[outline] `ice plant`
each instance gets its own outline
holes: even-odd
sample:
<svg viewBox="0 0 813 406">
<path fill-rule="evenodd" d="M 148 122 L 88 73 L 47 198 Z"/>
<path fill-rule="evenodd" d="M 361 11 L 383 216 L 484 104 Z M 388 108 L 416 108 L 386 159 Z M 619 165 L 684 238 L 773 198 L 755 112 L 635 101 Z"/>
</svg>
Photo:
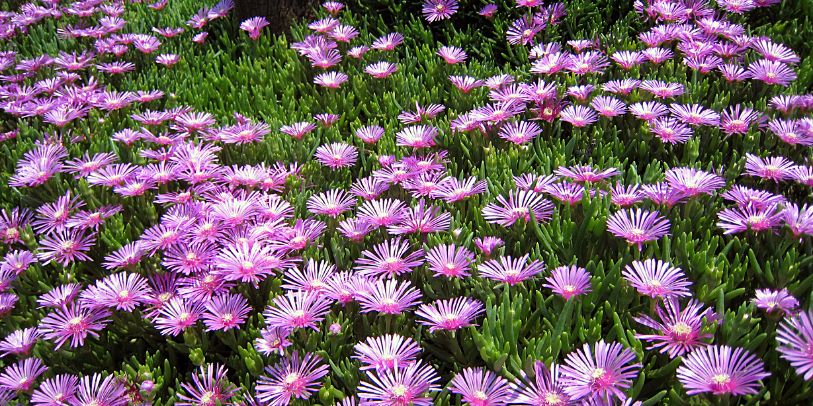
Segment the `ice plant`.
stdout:
<svg viewBox="0 0 813 406">
<path fill-rule="evenodd" d="M 193 406 L 215 404 L 219 403 L 224 404 L 228 402 L 237 392 L 237 388 L 228 383 L 226 376 L 227 370 L 225 366 L 214 364 L 201 365 L 198 372 L 192 375 L 192 383 L 182 383 L 181 387 L 185 392 L 178 394 L 178 406 Z"/>
<path fill-rule="evenodd" d="M 534 362 L 534 378 L 530 379 L 523 370 L 519 383 L 515 389 L 515 397 L 510 404 L 533 406 L 545 406 L 566 405 L 571 403 L 570 398 L 565 392 L 561 377 L 561 367 L 555 363 L 551 364 L 550 369 L 541 361 Z"/>
<path fill-rule="evenodd" d="M 590 399 L 595 401 L 609 403 L 617 399 L 623 401 L 627 398 L 623 391 L 632 386 L 632 381 L 637 375 L 641 365 L 634 362 L 636 358 L 634 353 L 619 343 L 606 343 L 602 340 L 592 345 L 586 344 L 580 349 L 567 355 L 565 362 L 561 369 L 561 379 L 564 390 L 571 400 Z"/>
<path fill-rule="evenodd" d="M 441 330 L 453 331 L 464 327 L 473 326 L 473 320 L 484 312 L 482 303 L 474 299 L 463 297 L 458 297 L 447 300 L 441 300 L 428 304 L 421 305 L 415 312 L 416 316 L 422 319 L 418 322 L 429 327 L 430 332 Z"/>
<path fill-rule="evenodd" d="M 513 391 L 508 381 L 492 372 L 481 368 L 466 368 L 456 375 L 450 383 L 450 391 L 461 396 L 463 404 L 474 406 L 494 406 L 508 404 L 514 397 Z"/>
<path fill-rule="evenodd" d="M 253 17 L 243 21 L 240 25 L 240 29 L 247 32 L 252 40 L 257 40 L 261 34 L 262 29 L 270 24 L 265 17 Z"/>
<path fill-rule="evenodd" d="M 690 300 L 686 306 L 682 308 L 678 299 L 673 297 L 664 301 L 663 307 L 659 306 L 656 309 L 657 320 L 649 315 L 642 315 L 635 318 L 638 323 L 655 330 L 656 334 L 636 334 L 636 338 L 652 343 L 649 349 L 657 349 L 662 353 L 668 354 L 670 358 L 682 356 L 696 349 L 707 345 L 712 336 L 710 333 L 704 333 L 704 320 L 711 321 L 717 317 L 709 308 L 704 310 L 702 304 L 695 300 Z"/>
<path fill-rule="evenodd" d="M 802 311 L 795 315 L 785 318 L 779 326 L 777 330 L 777 339 L 778 346 L 777 350 L 781 355 L 782 358 L 789 362 L 795 370 L 797 374 L 802 375 L 806 381 L 810 381 L 813 376 L 813 313 L 809 311 Z"/>
<path fill-rule="evenodd" d="M 440 379 L 434 369 L 421 361 L 403 367 L 397 366 L 392 369 L 372 371 L 368 371 L 366 379 L 361 381 L 358 390 L 358 395 L 363 401 L 371 404 L 428 406 L 433 404 L 432 398 L 428 397 L 428 392 L 441 390 L 439 386 L 434 383 Z"/>
<path fill-rule="evenodd" d="M 287 405 L 292 399 L 309 399 L 321 386 L 320 381 L 328 372 L 328 366 L 322 363 L 321 358 L 317 355 L 307 353 L 301 357 L 296 351 L 292 355 L 283 358 L 276 364 L 265 368 L 265 375 L 260 376 L 256 387 L 257 399 L 272 404 Z"/>
<path fill-rule="evenodd" d="M 751 353 L 741 348 L 732 348 L 728 346 L 718 346 L 714 345 L 698 349 L 685 356 L 681 366 L 676 370 L 677 377 L 686 390 L 686 394 L 693 395 L 704 393 L 710 393 L 714 395 L 732 395 L 737 396 L 757 393 L 760 386 L 760 381 L 770 375 L 764 368 L 764 363 Z"/>
<path fill-rule="evenodd" d="M 571 299 L 591 292 L 591 275 L 583 268 L 575 266 L 562 266 L 554 269 L 549 277 L 546 277 L 546 282 L 543 286 L 549 288 L 555 293 L 559 295 L 567 301 Z"/>
<path fill-rule="evenodd" d="M 530 256 L 526 253 L 523 257 L 516 258 L 509 256 L 504 256 L 497 259 L 489 259 L 478 266 L 478 272 L 480 276 L 510 285 L 515 285 L 533 277 L 540 273 L 544 270 L 544 265 L 541 261 L 537 260 L 528 261 Z"/>
<path fill-rule="evenodd" d="M 442 276 L 450 278 L 463 278 L 469 276 L 470 267 L 474 259 L 474 255 L 471 251 L 464 247 L 457 247 L 453 244 L 449 245 L 444 244 L 433 247 L 425 254 L 429 269 L 433 272 L 435 276 Z"/>
<path fill-rule="evenodd" d="M 284 294 L 273 299 L 273 304 L 267 307 L 263 314 L 266 319 L 267 325 L 271 327 L 292 329 L 309 328 L 318 331 L 317 323 L 320 323 L 328 312 L 331 304 L 329 300 L 319 295 L 319 292 L 293 291 Z"/>
<path fill-rule="evenodd" d="M 395 334 L 389 334 L 384 336 L 374 337 L 369 337 L 364 341 L 356 344 L 353 358 L 358 360 L 362 364 L 360 368 L 363 371 L 374 369 L 379 371 L 393 369 L 396 367 L 405 368 L 415 363 L 417 355 L 420 353 L 420 346 L 411 338 L 402 336 Z"/>
<path fill-rule="evenodd" d="M 776 290 L 766 289 L 757 289 L 753 302 L 757 307 L 764 310 L 769 313 L 778 312 L 788 315 L 793 313 L 799 305 L 799 301 L 789 293 L 787 289 Z"/>
<path fill-rule="evenodd" d="M 691 282 L 687 279 L 681 269 L 673 266 L 669 263 L 664 261 L 653 259 L 648 259 L 643 261 L 634 261 L 629 265 L 626 266 L 622 272 L 623 277 L 637 290 L 639 294 L 655 298 L 668 298 L 684 296 L 691 296 L 689 289 Z"/>
<path fill-rule="evenodd" d="M 618 237 L 623 238 L 631 245 L 636 244 L 639 250 L 643 250 L 643 243 L 657 240 L 664 236 L 669 234 L 670 224 L 668 220 L 660 216 L 658 212 L 652 212 L 639 209 L 619 211 L 611 215 L 607 221 L 607 230 Z"/>
</svg>

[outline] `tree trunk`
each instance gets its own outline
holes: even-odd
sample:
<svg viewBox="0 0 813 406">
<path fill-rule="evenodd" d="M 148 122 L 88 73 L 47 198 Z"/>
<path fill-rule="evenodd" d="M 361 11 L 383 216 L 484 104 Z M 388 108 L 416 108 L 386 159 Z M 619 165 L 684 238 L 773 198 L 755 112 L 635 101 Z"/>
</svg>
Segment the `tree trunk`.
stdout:
<svg viewBox="0 0 813 406">
<path fill-rule="evenodd" d="M 276 33 L 280 33 L 287 32 L 294 21 L 312 14 L 314 7 L 318 4 L 318 0 L 236 0 L 235 15 L 241 21 L 256 16 L 263 16 L 267 18 L 270 24 L 267 28 Z"/>
</svg>

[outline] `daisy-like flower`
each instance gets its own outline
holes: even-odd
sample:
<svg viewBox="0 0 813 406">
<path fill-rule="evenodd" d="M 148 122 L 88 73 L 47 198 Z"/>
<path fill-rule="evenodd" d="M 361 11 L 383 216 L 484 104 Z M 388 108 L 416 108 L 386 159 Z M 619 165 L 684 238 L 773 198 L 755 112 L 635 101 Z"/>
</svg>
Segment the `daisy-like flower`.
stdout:
<svg viewBox="0 0 813 406">
<path fill-rule="evenodd" d="M 499 131 L 499 137 L 509 142 L 519 145 L 526 144 L 541 134 L 542 129 L 537 123 L 526 121 L 519 121 L 515 122 L 510 122 L 501 127 Z"/>
<path fill-rule="evenodd" d="M 466 53 L 463 49 L 457 47 L 451 46 L 441 46 L 437 52 L 437 55 L 441 57 L 446 63 L 451 65 L 461 63 L 465 61 L 468 57 Z"/>
<path fill-rule="evenodd" d="M 69 340 L 71 348 L 75 348 L 84 345 L 84 342 L 88 335 L 98 338 L 98 331 L 102 330 L 109 321 L 107 318 L 111 313 L 103 309 L 96 309 L 92 310 L 79 306 L 72 306 L 57 309 L 45 316 L 41 321 L 38 327 L 38 331 L 42 334 L 43 338 L 54 341 L 57 350 Z"/>
<path fill-rule="evenodd" d="M 383 51 L 390 51 L 394 50 L 397 46 L 402 44 L 404 40 L 404 35 L 397 33 L 390 33 L 376 39 L 373 43 L 371 47 L 376 50 Z"/>
<path fill-rule="evenodd" d="M 509 404 L 514 398 L 514 392 L 510 383 L 505 379 L 497 375 L 493 372 L 479 368 L 467 368 L 456 374 L 449 384 L 450 391 L 461 396 L 463 404 L 471 406 L 499 406 Z"/>
<path fill-rule="evenodd" d="M 314 156 L 317 161 L 323 165 L 335 170 L 336 169 L 350 167 L 354 165 L 358 157 L 358 152 L 355 147 L 344 143 L 331 143 L 318 147 Z"/>
<path fill-rule="evenodd" d="M 634 103 L 629 106 L 629 112 L 636 117 L 640 119 L 648 122 L 660 117 L 667 115 L 669 112 L 667 106 L 659 102 L 653 101 L 648 102 L 642 102 Z"/>
<path fill-rule="evenodd" d="M 379 200 L 369 200 L 362 203 L 357 212 L 358 220 L 368 223 L 375 227 L 384 227 L 393 225 L 398 223 L 403 219 L 406 214 L 406 206 L 401 200 L 393 199 L 381 199 Z"/>
<path fill-rule="evenodd" d="M 31 214 L 28 210 L 15 207 L 9 212 L 4 209 L 0 210 L 0 242 L 2 242 L 9 245 L 15 243 L 20 242 L 22 233 L 31 221 Z"/>
<path fill-rule="evenodd" d="M 369 126 L 365 126 L 360 128 L 355 131 L 355 135 L 365 143 L 368 144 L 374 144 L 383 136 L 385 132 L 384 128 L 376 125 Z"/>
<path fill-rule="evenodd" d="M 164 66 L 168 68 L 172 67 L 180 61 L 180 56 L 176 54 L 161 54 L 156 57 L 156 63 Z"/>
<path fill-rule="evenodd" d="M 622 210 L 612 214 L 607 221 L 607 228 L 609 232 L 618 237 L 623 238 L 631 245 L 636 244 L 639 250 L 643 250 L 643 243 L 657 240 L 669 234 L 670 224 L 668 220 L 660 215 L 657 211 L 652 212 L 639 209 L 633 209 Z"/>
<path fill-rule="evenodd" d="M 723 229 L 725 234 L 732 234 L 744 232 L 750 230 L 757 232 L 774 229 L 780 226 L 786 211 L 778 209 L 777 203 L 766 205 L 748 205 L 725 209 L 718 213 L 718 221 L 717 226 Z"/>
<path fill-rule="evenodd" d="M 575 127 L 584 127 L 592 124 L 597 121 L 596 112 L 588 106 L 567 106 L 560 112 L 560 119 L 571 124 Z"/>
<path fill-rule="evenodd" d="M 458 297 L 447 300 L 439 300 L 429 304 L 422 304 L 415 312 L 416 316 L 423 319 L 418 322 L 429 327 L 429 332 L 434 332 L 440 330 L 454 331 L 464 327 L 475 326 L 472 321 L 481 315 L 485 312 L 482 303 L 476 300 L 464 297 Z"/>
<path fill-rule="evenodd" d="M 628 282 L 633 287 L 642 295 L 648 296 L 654 299 L 659 298 L 669 299 L 674 297 L 691 296 L 689 289 L 692 283 L 687 279 L 681 269 L 673 266 L 669 263 L 664 261 L 653 259 L 648 259 L 644 261 L 634 261 L 629 265 L 625 266 L 622 275 Z"/>
<path fill-rule="evenodd" d="M 773 157 L 763 158 L 746 152 L 746 162 L 744 175 L 754 176 L 773 181 L 778 182 L 792 178 L 792 171 L 795 166 L 791 161 L 783 157 Z"/>
<path fill-rule="evenodd" d="M 474 89 L 483 86 L 484 82 L 482 80 L 469 76 L 454 76 L 449 76 L 450 82 L 459 90 L 464 93 L 469 93 Z"/>
<path fill-rule="evenodd" d="M 315 84 L 323 87 L 336 89 L 338 88 L 349 79 L 348 75 L 341 72 L 324 72 L 315 76 L 314 81 Z"/>
<path fill-rule="evenodd" d="M 150 291 L 146 278 L 134 273 L 118 273 L 104 278 L 96 284 L 97 290 L 94 299 L 96 305 L 112 308 L 117 310 L 132 311 L 139 305 L 147 302 L 147 296 Z"/>
<path fill-rule="evenodd" d="M 369 337 L 363 342 L 356 343 L 353 358 L 358 360 L 362 364 L 360 370 L 365 371 L 374 369 L 380 371 L 393 369 L 397 366 L 399 368 L 405 368 L 415 363 L 416 357 L 421 351 L 420 347 L 412 338 L 394 334 L 375 337 Z"/>
<path fill-rule="evenodd" d="M 813 130 L 808 123 L 807 127 L 801 120 L 776 119 L 769 121 L 768 126 L 769 130 L 781 140 L 790 145 L 794 145 L 809 146 L 813 145 Z"/>
<path fill-rule="evenodd" d="M 594 183 L 622 174 L 615 168 L 611 168 L 603 170 L 598 170 L 588 165 L 581 166 L 577 165 L 572 167 L 560 167 L 553 172 L 559 176 L 565 177 L 571 179 L 576 182 L 583 183 L 589 182 Z"/>
<path fill-rule="evenodd" d="M 180 297 L 173 297 L 167 303 L 163 304 L 154 320 L 155 327 L 164 335 L 178 336 L 188 328 L 196 323 L 202 314 L 204 309 L 204 305 L 200 303 L 194 303 L 187 301 Z"/>
<path fill-rule="evenodd" d="M 670 168 L 665 174 L 665 179 L 669 184 L 673 188 L 687 197 L 692 197 L 704 194 L 711 195 L 715 191 L 725 186 L 725 180 L 718 175 L 692 168 L 681 167 L 679 168 Z"/>
<path fill-rule="evenodd" d="M 217 364 L 206 364 L 200 366 L 199 371 L 193 374 L 191 383 L 181 383 L 182 392 L 178 393 L 178 406 L 198 406 L 222 404 L 228 404 L 230 399 L 238 392 L 238 388 L 228 382 L 226 375 L 228 371 L 225 366 Z"/>
<path fill-rule="evenodd" d="M 760 81 L 769 85 L 778 85 L 783 87 L 787 86 L 797 78 L 797 74 L 791 67 L 784 63 L 777 61 L 772 61 L 765 59 L 761 59 L 752 63 L 748 67 L 748 73 L 751 79 Z"/>
<path fill-rule="evenodd" d="M 68 155 L 67 149 L 62 145 L 58 143 L 37 141 L 34 149 L 24 154 L 22 158 L 18 161 L 15 173 L 9 180 L 9 185 L 17 187 L 33 187 L 41 185 L 48 181 L 52 177 L 64 170 L 64 166 L 63 161 Z"/>
<path fill-rule="evenodd" d="M 79 380 L 76 376 L 65 374 L 61 374 L 45 380 L 31 395 L 31 401 L 32 405 L 43 406 L 70 405 L 76 401 L 76 393 L 79 388 Z"/>
<path fill-rule="evenodd" d="M 362 46 L 357 46 L 350 48 L 347 52 L 347 56 L 356 59 L 361 59 L 370 49 L 370 47 L 364 45 Z"/>
<path fill-rule="evenodd" d="M 239 328 L 239 325 L 243 323 L 251 310 L 245 298 L 239 294 L 226 294 L 213 297 L 211 301 L 206 304 L 206 310 L 201 317 L 209 332 L 214 330 L 226 331 L 233 328 Z"/>
<path fill-rule="evenodd" d="M 534 363 L 534 380 L 528 378 L 524 371 L 521 371 L 522 375 L 519 383 L 515 389 L 516 397 L 509 403 L 515 405 L 540 406 L 562 406 L 571 404 L 570 397 L 565 393 L 561 377 L 561 367 L 553 362 L 549 370 L 541 360 Z"/>
<path fill-rule="evenodd" d="M 632 363 L 636 360 L 635 353 L 618 343 L 606 343 L 602 340 L 592 346 L 588 343 L 584 344 L 583 348 L 567 355 L 565 363 L 561 369 L 561 378 L 565 393 L 573 400 L 588 399 L 612 404 L 614 397 L 622 401 L 627 398 L 623 391 L 629 388 L 641 367 L 639 363 Z"/>
<path fill-rule="evenodd" d="M 92 375 L 86 375 L 80 379 L 78 391 L 74 394 L 76 398 L 73 404 L 84 405 L 124 406 L 128 404 L 127 388 L 121 383 L 115 375 L 108 375 L 104 378 L 101 374 L 95 373 Z"/>
<path fill-rule="evenodd" d="M 678 299 L 673 297 L 664 301 L 663 307 L 658 306 L 656 310 L 657 319 L 645 314 L 634 318 L 635 321 L 656 331 L 656 334 L 636 334 L 636 338 L 652 343 L 648 349 L 657 349 L 662 353 L 666 353 L 671 358 L 682 356 L 698 348 L 708 345 L 706 341 L 712 338 L 712 334 L 703 332 L 704 324 L 704 318 L 708 321 L 716 320 L 716 316 L 711 309 L 703 309 L 703 305 L 695 300 L 690 300 L 686 307 L 682 308 Z"/>
<path fill-rule="evenodd" d="M 546 277 L 546 283 L 542 286 L 552 289 L 554 293 L 558 294 L 567 301 L 571 299 L 591 292 L 591 276 L 584 268 L 576 266 L 562 266 L 554 269 L 550 277 Z"/>
<path fill-rule="evenodd" d="M 288 405 L 292 399 L 298 399 L 305 400 L 310 398 L 314 393 L 318 391 L 321 385 L 320 381 L 329 371 L 328 365 L 323 364 L 321 359 L 318 355 L 307 353 L 302 357 L 295 351 L 290 357 L 283 357 L 276 365 L 265 367 L 265 374 L 259 377 L 256 388 L 257 400 L 275 405 Z"/>
<path fill-rule="evenodd" d="M 398 66 L 393 63 L 385 61 L 380 61 L 369 65 L 365 67 L 364 72 L 375 78 L 380 79 L 386 78 L 394 73 L 398 70 Z"/>
<path fill-rule="evenodd" d="M 520 18 L 512 22 L 506 33 L 506 38 L 509 43 L 513 45 L 533 45 L 535 42 L 535 36 L 545 28 L 545 22 L 538 22 L 534 19 Z"/>
<path fill-rule="evenodd" d="M 697 104 L 681 105 L 683 104 L 672 104 L 669 108 L 673 115 L 679 120 L 687 124 L 694 126 L 718 126 L 720 122 L 720 115 L 712 110 L 706 109 L 702 106 Z"/>
<path fill-rule="evenodd" d="M 17 330 L 6 336 L 0 344 L 0 356 L 15 355 L 20 355 L 25 356 L 29 355 L 33 347 L 41 336 L 41 333 L 35 328 L 27 328 L 25 329 Z"/>
<path fill-rule="evenodd" d="M 496 249 L 504 244 L 504 242 L 501 238 L 492 236 L 487 236 L 482 238 L 475 238 L 473 241 L 476 247 L 486 256 L 490 256 Z"/>
<path fill-rule="evenodd" d="M 267 307 L 263 314 L 269 327 L 276 328 L 285 328 L 293 330 L 301 328 L 310 328 L 314 330 L 319 331 L 317 324 L 322 321 L 330 310 L 331 303 L 330 300 L 320 295 L 320 293 L 315 291 L 292 291 L 276 297 L 273 300 L 273 304 Z"/>
<path fill-rule="evenodd" d="M 799 305 L 799 301 L 789 293 L 787 289 L 784 288 L 780 290 L 762 289 L 756 290 L 755 297 L 752 301 L 756 307 L 762 309 L 768 313 L 778 312 L 787 315 L 794 313 Z"/>
<path fill-rule="evenodd" d="M 452 278 L 461 278 L 469 276 L 469 270 L 471 265 L 474 260 L 474 255 L 471 251 L 464 247 L 457 247 L 453 244 L 449 245 L 439 245 L 434 247 L 427 252 L 426 257 L 429 268 L 436 277 L 441 276 Z"/>
<path fill-rule="evenodd" d="M 748 131 L 751 124 L 759 120 L 760 114 L 756 111 L 747 107 L 741 107 L 741 104 L 727 108 L 721 115 L 721 120 L 720 127 L 723 132 L 728 135 L 741 134 L 746 134 Z"/>
<path fill-rule="evenodd" d="M 797 374 L 801 375 L 807 382 L 813 378 L 813 312 L 809 311 L 803 311 L 795 315 L 785 318 L 778 327 L 776 340 L 778 344 L 777 350 L 781 355 L 782 358 L 789 362 L 795 370 Z"/>
<path fill-rule="evenodd" d="M 405 210 L 404 216 L 397 224 L 387 227 L 388 233 L 392 235 L 415 234 L 421 234 L 445 231 L 450 228 L 451 220 L 451 214 L 442 210 L 440 207 L 426 205 L 425 201 L 421 199 L 416 206 Z"/>
<path fill-rule="evenodd" d="M 611 188 L 611 200 L 613 204 L 622 207 L 628 207 L 640 202 L 645 198 L 638 184 L 628 185 L 626 186 L 618 182 L 615 186 Z"/>
<path fill-rule="evenodd" d="M 597 96 L 591 101 L 591 105 L 596 111 L 600 115 L 604 117 L 610 118 L 623 115 L 626 113 L 627 109 L 626 105 L 620 100 L 616 98 L 607 96 Z"/>
<path fill-rule="evenodd" d="M 493 18 L 493 17 L 498 9 L 498 5 L 491 3 L 490 3 L 482 7 L 478 13 L 480 15 L 484 17 L 489 19 Z"/>
<path fill-rule="evenodd" d="M 453 203 L 464 200 L 474 195 L 486 192 L 487 185 L 485 180 L 478 181 L 474 176 L 461 181 L 456 178 L 449 177 L 439 183 L 436 190 L 431 191 L 429 196 L 433 198 L 439 198 L 443 200 L 447 203 Z"/>
<path fill-rule="evenodd" d="M 434 127 L 426 125 L 417 125 L 404 128 L 396 134 L 396 145 L 399 146 L 414 148 L 425 148 L 435 146 L 435 139 L 438 134 L 438 129 Z"/>
<path fill-rule="evenodd" d="M 439 391 L 440 387 L 435 382 L 439 381 L 439 376 L 431 366 L 419 361 L 408 366 L 397 366 L 392 369 L 369 371 L 367 377 L 370 381 L 361 380 L 358 390 L 358 395 L 365 404 L 425 406 L 429 406 L 433 404 L 432 398 L 426 396 L 429 391 Z"/>
<path fill-rule="evenodd" d="M 672 98 L 683 94 L 685 90 L 683 85 L 679 83 L 669 82 L 665 82 L 657 80 L 643 80 L 640 85 L 641 90 L 651 93 L 653 96 L 664 99 L 668 98 Z"/>
<path fill-rule="evenodd" d="M 300 290 L 308 292 L 314 292 L 321 293 L 328 288 L 328 285 L 336 271 L 336 267 L 328 262 L 309 259 L 303 273 L 298 266 L 288 270 L 284 273 L 282 288 L 291 291 L 295 291 Z"/>
<path fill-rule="evenodd" d="M 424 263 L 423 254 L 423 250 L 417 250 L 408 254 L 410 246 L 408 241 L 398 238 L 394 239 L 388 240 L 374 246 L 372 251 L 368 250 L 363 251 L 360 258 L 356 262 L 356 267 L 360 274 L 367 277 L 374 277 L 391 279 L 395 277 L 412 271 Z"/>
<path fill-rule="evenodd" d="M 355 27 L 348 25 L 338 24 L 330 31 L 329 36 L 338 42 L 349 43 L 359 35 L 359 31 Z"/>
<path fill-rule="evenodd" d="M 343 190 L 339 189 L 332 189 L 317 195 L 313 195 L 308 199 L 307 206 L 309 211 L 315 214 L 324 215 L 334 218 L 349 210 L 355 205 L 356 199 Z"/>
<path fill-rule="evenodd" d="M 235 245 L 231 244 L 226 245 L 222 251 L 218 253 L 213 263 L 217 269 L 217 274 L 221 276 L 228 281 L 239 281 L 256 285 L 274 272 L 280 265 L 280 261 L 272 251 L 271 247 L 265 246 L 258 242 L 252 243 L 241 242 Z"/>
<path fill-rule="evenodd" d="M 85 253 L 92 248 L 96 241 L 95 234 L 87 233 L 77 229 L 54 232 L 44 237 L 40 241 L 40 250 L 37 255 L 38 259 L 45 265 L 52 262 L 65 266 L 77 261 L 88 261 L 92 259 Z"/>
<path fill-rule="evenodd" d="M 804 235 L 813 235 L 813 206 L 805 205 L 800 207 L 795 204 L 786 204 L 783 210 L 783 221 L 790 229 L 794 236 L 801 238 Z"/>
<path fill-rule="evenodd" d="M 253 17 L 243 21 L 240 25 L 240 29 L 247 32 L 249 36 L 252 40 L 257 40 L 261 34 L 262 29 L 270 24 L 265 17 Z"/>
<path fill-rule="evenodd" d="M 422 7 L 422 13 L 425 19 L 429 22 L 435 22 L 448 19 L 458 11 L 459 5 L 457 0 L 425 0 Z"/>
<path fill-rule="evenodd" d="M 420 303 L 421 292 L 413 287 L 409 281 L 400 282 L 393 279 L 386 280 L 382 279 L 371 285 L 369 291 L 362 292 L 358 299 L 363 313 L 376 312 L 393 315 L 402 313 L 403 311 Z"/>
<path fill-rule="evenodd" d="M 14 391 L 27 392 L 31 390 L 37 378 L 41 375 L 46 372 L 48 368 L 44 365 L 41 359 L 35 357 L 31 357 L 17 362 L 6 367 L 0 375 L 0 389 Z"/>
<path fill-rule="evenodd" d="M 268 356 L 273 353 L 277 353 L 280 356 L 284 354 L 285 349 L 292 344 L 288 339 L 290 334 L 290 330 L 286 328 L 265 328 L 260 331 L 260 337 L 255 340 L 254 345 L 255 349 L 262 354 Z"/>
<path fill-rule="evenodd" d="M 531 256 L 527 254 L 516 259 L 510 256 L 504 256 L 497 259 L 491 259 L 486 261 L 478 266 L 478 272 L 480 276 L 513 286 L 533 277 L 538 274 L 544 271 L 544 263 L 538 260 L 528 261 Z"/>
<path fill-rule="evenodd" d="M 527 222 L 531 220 L 531 212 L 537 221 L 544 222 L 550 219 L 553 213 L 553 204 L 542 195 L 532 191 L 518 190 L 511 190 L 507 199 L 501 195 L 496 198 L 497 202 L 486 205 L 482 210 L 483 217 L 488 222 L 494 224 L 498 224 L 508 228 L 521 219 Z"/>
<path fill-rule="evenodd" d="M 766 59 L 772 61 L 776 61 L 789 64 L 797 64 L 800 60 L 799 56 L 789 48 L 782 44 L 775 43 L 769 38 L 759 38 L 751 42 L 749 46 L 760 54 Z"/>
<path fill-rule="evenodd" d="M 7 252 L 7 253 L 0 264 L 0 271 L 5 271 L 12 272 L 16 276 L 23 274 L 28 269 L 30 265 L 36 263 L 37 261 L 33 254 L 29 251 L 25 250 L 15 250 Z"/>
<path fill-rule="evenodd" d="M 285 125 L 280 128 L 281 132 L 288 135 L 297 140 L 301 140 L 304 136 L 308 134 L 317 128 L 314 123 L 306 122 L 300 122 L 290 125 Z"/>
<path fill-rule="evenodd" d="M 718 396 L 723 395 L 732 395 L 737 396 L 758 393 L 761 380 L 771 375 L 765 371 L 764 363 L 748 351 L 741 348 L 734 348 L 714 345 L 701 348 L 694 351 L 683 357 L 682 365 L 677 369 L 676 375 L 688 394 L 693 395 L 704 393 L 710 393 Z"/>
</svg>

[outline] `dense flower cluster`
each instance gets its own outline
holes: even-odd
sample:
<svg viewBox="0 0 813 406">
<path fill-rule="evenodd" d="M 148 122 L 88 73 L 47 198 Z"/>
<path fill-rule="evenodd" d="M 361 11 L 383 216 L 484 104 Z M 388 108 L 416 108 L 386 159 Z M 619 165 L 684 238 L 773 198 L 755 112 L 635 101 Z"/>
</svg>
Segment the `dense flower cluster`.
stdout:
<svg viewBox="0 0 813 406">
<path fill-rule="evenodd" d="M 299 58 L 305 83 L 331 102 L 331 109 L 286 115 L 272 120 L 249 118 L 228 105 L 229 116 L 177 103 L 176 96 L 159 89 L 123 90 L 140 80 L 129 80 L 144 69 L 166 76 L 200 61 L 186 60 L 186 47 L 208 47 L 209 36 L 224 36 L 223 42 L 238 41 L 248 57 L 269 44 L 263 38 L 270 21 L 258 15 L 239 23 L 238 38 L 225 39 L 232 0 L 223 0 L 192 15 L 183 27 L 152 27 L 149 33 L 128 32 L 129 9 L 163 11 L 166 0 L 143 6 L 140 1 L 26 2 L 17 12 L 0 12 L 0 37 L 4 42 L 26 46 L 25 34 L 58 20 L 58 54 L 0 51 L 0 109 L 17 127 L 1 134 L 2 145 L 22 149 L 9 164 L 0 212 L 0 316 L 6 321 L 1 342 L 0 403 L 29 402 L 38 405 L 139 405 L 173 397 L 177 405 L 286 405 L 290 402 L 339 403 L 337 405 L 432 405 L 444 395 L 467 405 L 630 404 L 641 396 L 640 372 L 661 362 L 655 376 L 670 375 L 684 390 L 679 395 L 759 395 L 764 381 L 785 371 L 768 371 L 756 345 L 739 338 L 739 332 L 717 333 L 726 322 L 749 330 L 747 308 L 777 324 L 775 350 L 805 380 L 813 378 L 813 317 L 786 287 L 798 281 L 776 276 L 777 267 L 794 268 L 793 279 L 809 277 L 798 269 L 810 267 L 810 256 L 761 269 L 754 251 L 772 237 L 770 249 L 811 250 L 813 207 L 806 200 L 813 185 L 813 95 L 772 93 L 794 85 L 803 58 L 773 38 L 753 36 L 739 15 L 775 5 L 778 1 L 634 1 L 633 10 L 646 28 L 629 50 L 607 45 L 599 38 L 568 38 L 556 43 L 547 33 L 566 23 L 567 3 L 515 0 L 513 8 L 473 8 L 456 0 L 423 0 L 417 10 L 431 30 L 473 14 L 481 25 L 503 16 L 507 46 L 527 58 L 517 72 L 490 72 L 477 68 L 479 51 L 463 44 L 429 45 L 398 31 L 372 37 L 343 2 L 322 3 L 321 16 L 295 32 L 288 51 Z M 138 362 L 135 351 L 86 370 L 72 370 L 66 363 L 94 352 L 99 345 L 135 345 L 142 338 L 151 358 L 165 348 L 173 361 L 186 357 L 195 365 L 179 382 L 156 381 L 165 365 L 135 368 L 125 363 Z M 628 146 L 690 156 L 655 166 L 626 157 L 591 158 L 591 131 L 616 131 L 619 122 L 644 133 Z M 439 92 L 429 92 L 422 102 L 394 103 L 392 94 L 377 90 L 383 83 L 399 81 L 405 93 L 415 64 L 398 53 L 405 48 L 435 59 L 449 104 L 437 100 Z M 694 232 L 725 246 L 724 252 L 746 246 L 737 263 L 749 261 L 763 287 L 735 314 L 725 303 L 742 294 L 736 283 L 751 275 L 733 275 L 713 252 L 699 260 L 691 242 Z M 763 100 L 724 99 L 724 106 L 701 105 L 697 80 L 761 89 Z M 697 162 L 698 149 L 768 137 L 774 151 L 740 149 L 728 165 Z M 341 91 L 366 92 L 390 107 L 390 115 L 360 115 L 352 99 L 342 100 Z M 691 210 L 725 202 L 715 219 L 717 229 L 690 231 Z M 613 258 L 576 257 L 583 248 L 564 240 L 580 233 L 606 244 L 602 252 Z M 692 83 L 658 79 L 659 68 L 684 69 Z M 510 151 L 513 162 L 501 163 L 488 156 L 497 148 Z M 119 125 L 112 134 L 94 133 L 94 123 Z M 579 313 L 579 335 L 566 330 L 574 311 Z M 534 151 L 538 163 L 523 162 L 522 151 Z M 521 329 L 536 329 L 535 336 L 518 339 Z M 574 153 L 574 145 L 586 145 L 583 157 Z M 792 286 L 801 295 L 809 282 Z M 543 140 L 561 148 L 543 150 Z M 561 313 L 540 322 L 554 308 Z"/>
</svg>

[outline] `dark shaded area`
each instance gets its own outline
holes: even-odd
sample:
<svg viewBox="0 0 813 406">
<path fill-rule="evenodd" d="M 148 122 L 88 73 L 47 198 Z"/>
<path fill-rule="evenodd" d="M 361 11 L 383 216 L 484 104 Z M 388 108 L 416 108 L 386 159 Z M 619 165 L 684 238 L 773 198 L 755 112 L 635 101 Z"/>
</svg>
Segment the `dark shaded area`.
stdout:
<svg viewBox="0 0 813 406">
<path fill-rule="evenodd" d="M 236 0 L 235 5 L 235 17 L 240 21 L 256 16 L 262 16 L 267 18 L 270 24 L 268 28 L 275 33 L 287 33 L 294 22 L 303 18 L 311 17 L 318 2 L 315 0 Z"/>
</svg>

